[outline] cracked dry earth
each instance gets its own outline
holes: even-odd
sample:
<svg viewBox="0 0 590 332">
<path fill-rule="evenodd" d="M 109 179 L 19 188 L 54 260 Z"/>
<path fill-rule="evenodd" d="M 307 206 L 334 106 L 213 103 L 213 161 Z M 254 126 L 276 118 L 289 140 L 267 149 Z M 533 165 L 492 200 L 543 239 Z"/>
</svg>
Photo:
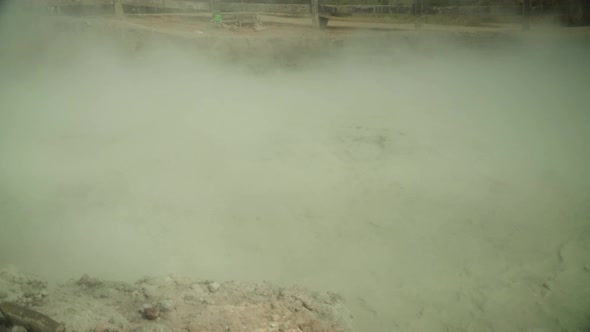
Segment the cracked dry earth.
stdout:
<svg viewBox="0 0 590 332">
<path fill-rule="evenodd" d="M 232 281 L 219 283 L 211 281 L 196 281 L 175 276 L 166 276 L 141 279 L 134 283 L 104 281 L 84 275 L 80 279 L 53 286 L 34 276 L 24 274 L 12 269 L 2 269 L 0 273 L 0 302 L 14 304 L 34 310 L 64 324 L 67 332 L 116 332 L 128 331 L 137 332 L 200 331 L 299 332 L 351 332 L 352 317 L 339 295 L 327 292 L 315 292 L 296 287 L 283 288 L 265 282 L 251 283 Z M 0 327 L 0 331 L 27 331 L 13 327 Z"/>
</svg>

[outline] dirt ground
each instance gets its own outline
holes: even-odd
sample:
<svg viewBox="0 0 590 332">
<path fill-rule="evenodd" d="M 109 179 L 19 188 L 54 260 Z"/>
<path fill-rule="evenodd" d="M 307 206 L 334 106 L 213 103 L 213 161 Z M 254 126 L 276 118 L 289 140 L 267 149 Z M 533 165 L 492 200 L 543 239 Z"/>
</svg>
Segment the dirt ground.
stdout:
<svg viewBox="0 0 590 332">
<path fill-rule="evenodd" d="M 351 331 L 352 314 L 342 305 L 341 297 L 333 293 L 319 293 L 297 288 L 281 288 L 265 283 L 194 281 L 190 279 L 171 276 L 146 278 L 130 283 L 104 281 L 84 275 L 79 279 L 48 288 L 47 282 L 30 275 L 25 275 L 12 269 L 2 269 L 0 273 L 0 301 L 26 307 L 46 315 L 64 326 L 69 332 L 159 331 L 222 331 L 293 332 L 306 331 L 339 332 Z M 9 331 L 12 329 L 1 327 L 9 324 L 0 316 L 0 331 Z"/>
<path fill-rule="evenodd" d="M 527 33 L 514 26 L 468 28 L 425 26 L 419 32 L 406 25 L 334 22 L 326 32 L 314 32 L 300 19 L 262 17 L 264 30 L 217 28 L 204 21 L 172 17 L 84 18 L 11 16 L 0 19 L 0 71 L 0 264 L 19 268 L 1 270 L 0 299 L 29 306 L 78 331 L 257 331 L 573 331 L 586 332 L 590 324 L 590 194 L 588 146 L 590 139 L 589 94 L 589 28 L 536 27 Z"/>
</svg>

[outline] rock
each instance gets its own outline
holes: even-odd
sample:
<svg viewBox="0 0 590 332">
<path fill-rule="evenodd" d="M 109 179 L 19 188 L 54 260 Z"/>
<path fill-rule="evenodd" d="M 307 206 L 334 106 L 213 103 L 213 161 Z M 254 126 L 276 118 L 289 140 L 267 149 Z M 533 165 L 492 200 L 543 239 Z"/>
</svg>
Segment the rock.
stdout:
<svg viewBox="0 0 590 332">
<path fill-rule="evenodd" d="M 191 294 L 190 294 L 183 296 L 183 300 L 189 302 L 194 301 L 196 300 L 196 296 Z"/>
<path fill-rule="evenodd" d="M 95 278 L 92 278 L 86 274 L 85 274 L 76 282 L 78 286 L 89 288 L 97 287 L 102 285 L 102 283 L 99 279 Z"/>
<path fill-rule="evenodd" d="M 216 282 L 212 282 L 208 284 L 208 287 L 209 291 L 213 293 L 218 291 L 220 289 L 221 285 L 218 283 Z"/>
<path fill-rule="evenodd" d="M 0 303 L 0 309 L 3 319 L 13 325 L 27 326 L 32 332 L 37 331 L 53 331 L 57 332 L 59 331 L 63 332 L 65 330 L 63 324 L 57 322 L 45 315 L 41 313 L 31 309 L 11 303 L 5 303 Z"/>
<path fill-rule="evenodd" d="M 142 290 L 143 293 L 146 298 L 151 299 L 158 297 L 159 294 L 158 289 L 156 286 L 151 285 L 147 285 L 143 287 Z"/>
<path fill-rule="evenodd" d="M 4 300 L 4 299 L 9 297 L 9 292 L 1 287 L 0 288 L 0 300 Z"/>
<path fill-rule="evenodd" d="M 10 330 L 10 332 L 27 332 L 27 329 L 21 326 L 13 326 Z"/>
<path fill-rule="evenodd" d="M 160 309 L 157 307 L 149 307 L 143 309 L 142 314 L 145 319 L 152 320 L 159 318 L 160 313 Z"/>
<path fill-rule="evenodd" d="M 145 298 L 142 292 L 138 291 L 139 290 L 135 290 L 131 292 L 130 297 L 135 300 L 145 299 L 143 298 Z"/>
<path fill-rule="evenodd" d="M 158 309 L 159 308 L 161 312 L 169 312 L 173 310 L 174 308 L 174 302 L 170 300 L 163 300 L 165 301 L 161 301 L 158 305 Z"/>
</svg>

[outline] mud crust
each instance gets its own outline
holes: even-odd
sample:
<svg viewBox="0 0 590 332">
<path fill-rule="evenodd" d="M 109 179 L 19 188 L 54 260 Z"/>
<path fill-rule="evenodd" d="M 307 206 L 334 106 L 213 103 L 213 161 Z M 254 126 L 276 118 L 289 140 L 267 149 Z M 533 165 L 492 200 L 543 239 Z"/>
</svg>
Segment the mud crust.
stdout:
<svg viewBox="0 0 590 332">
<path fill-rule="evenodd" d="M 49 286 L 38 278 L 9 269 L 0 270 L 0 286 L 4 290 L 0 296 L 2 308 L 11 313 L 20 312 L 31 313 L 20 316 L 35 317 L 35 324 L 31 325 L 29 319 L 12 321 L 13 325 L 22 325 L 31 332 L 62 331 L 59 322 L 65 325 L 67 331 L 73 332 L 100 331 L 220 331 L 296 332 L 307 331 L 346 332 L 351 331 L 352 317 L 339 295 L 327 292 L 315 292 L 297 287 L 284 288 L 267 283 L 197 281 L 172 275 L 141 279 L 133 283 L 105 281 L 85 275 L 78 279 L 53 287 Z M 5 321 L 0 320 L 1 325 L 8 325 Z M 9 314 L 11 319 L 17 316 Z"/>
</svg>

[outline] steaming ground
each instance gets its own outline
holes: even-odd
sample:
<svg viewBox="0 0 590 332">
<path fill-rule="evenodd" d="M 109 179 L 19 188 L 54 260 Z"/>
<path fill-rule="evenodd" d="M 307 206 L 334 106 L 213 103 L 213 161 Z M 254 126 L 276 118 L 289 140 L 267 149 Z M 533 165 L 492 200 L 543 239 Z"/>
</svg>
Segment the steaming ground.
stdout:
<svg viewBox="0 0 590 332">
<path fill-rule="evenodd" d="M 590 165 L 589 148 L 590 136 L 588 44 L 553 36 L 550 42 L 524 38 L 511 48 L 481 52 L 455 45 L 424 44 L 429 52 L 402 45 L 385 54 L 370 51 L 338 54 L 288 72 L 277 67 L 256 76 L 236 64 L 211 63 L 208 58 L 176 48 L 153 45 L 134 55 L 93 35 L 62 35 L 47 31 L 40 37 L 3 21 L 0 34 L 6 42 L 0 52 L 0 161 L 0 264 L 10 264 L 58 281 L 88 273 L 96 277 L 129 280 L 143 276 L 171 273 L 221 280 L 267 280 L 281 284 L 295 284 L 342 293 L 355 313 L 357 331 L 586 331 L 590 325 Z"/>
</svg>

